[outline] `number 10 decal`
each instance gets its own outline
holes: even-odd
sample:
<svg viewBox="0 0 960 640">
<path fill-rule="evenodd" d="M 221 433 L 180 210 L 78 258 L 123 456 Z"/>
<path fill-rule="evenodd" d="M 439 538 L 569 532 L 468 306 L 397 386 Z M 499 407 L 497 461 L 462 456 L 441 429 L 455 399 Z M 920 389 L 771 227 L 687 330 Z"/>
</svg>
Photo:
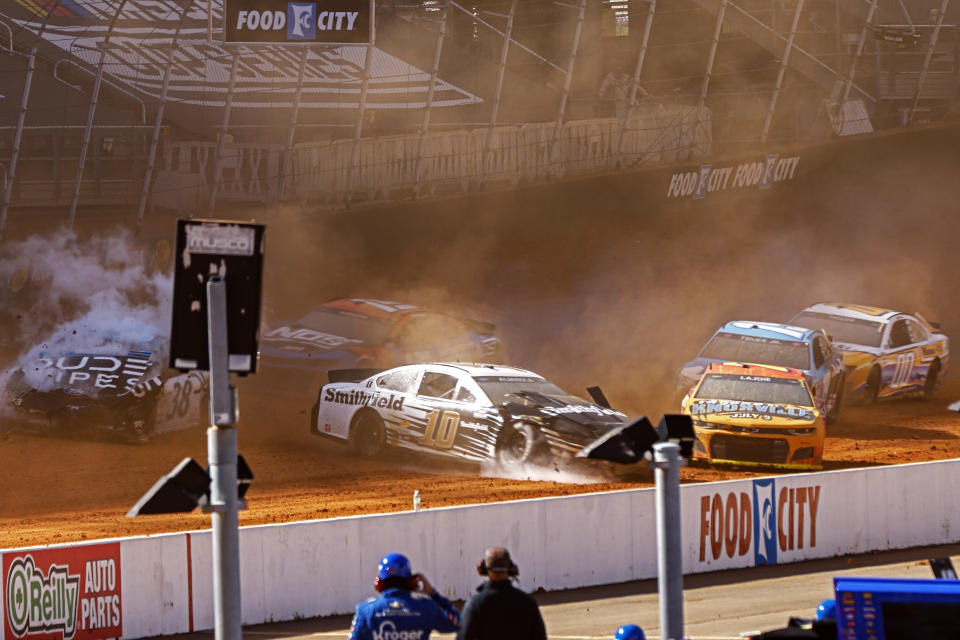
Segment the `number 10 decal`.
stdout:
<svg viewBox="0 0 960 640">
<path fill-rule="evenodd" d="M 897 355 L 897 360 L 891 382 L 891 387 L 897 388 L 905 386 L 909 383 L 910 377 L 913 371 L 915 360 L 915 355 L 913 351 L 902 353 Z"/>
<path fill-rule="evenodd" d="M 423 437 L 419 440 L 419 444 L 444 449 L 448 449 L 453 446 L 456 434 L 460 421 L 460 415 L 454 411 L 446 411 L 441 415 L 439 410 L 433 410 L 427 414 L 427 424 Z"/>
</svg>

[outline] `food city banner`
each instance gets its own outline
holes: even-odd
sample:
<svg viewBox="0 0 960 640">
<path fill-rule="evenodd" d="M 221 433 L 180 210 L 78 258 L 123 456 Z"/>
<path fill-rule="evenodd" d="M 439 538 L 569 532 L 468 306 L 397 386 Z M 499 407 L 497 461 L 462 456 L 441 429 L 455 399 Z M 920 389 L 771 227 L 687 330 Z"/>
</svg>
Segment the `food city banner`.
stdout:
<svg viewBox="0 0 960 640">
<path fill-rule="evenodd" d="M 444 593 L 454 599 L 466 599 L 480 581 L 473 568 L 487 546 L 505 544 L 520 567 L 519 586 L 528 591 L 566 589 L 656 577 L 655 489 L 620 491 L 241 528 L 240 540 L 243 624 L 353 612 L 354 605 L 373 595 L 373 576 L 380 556 L 399 550 Z M 694 484 L 681 487 L 684 573 L 695 573 L 960 541 L 960 493 L 954 490 L 960 459 L 916 464 Z M 137 638 L 197 631 L 214 627 L 210 532 L 204 531 L 125 539 L 110 543 L 1 551 L 4 583 L 0 599 L 4 613 L 0 640 L 27 638 L 61 639 L 114 637 Z"/>
</svg>

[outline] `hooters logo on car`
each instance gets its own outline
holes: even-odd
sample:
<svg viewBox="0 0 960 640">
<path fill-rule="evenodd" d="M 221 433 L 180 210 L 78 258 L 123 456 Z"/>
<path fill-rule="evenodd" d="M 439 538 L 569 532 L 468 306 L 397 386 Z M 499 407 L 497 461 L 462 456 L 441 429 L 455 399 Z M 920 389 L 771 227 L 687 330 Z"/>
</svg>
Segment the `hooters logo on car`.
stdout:
<svg viewBox="0 0 960 640">
<path fill-rule="evenodd" d="M 80 640 L 122 637 L 122 621 L 120 562 L 120 545 L 115 543 L 62 549 L 41 550 L 3 555 L 4 597 L 4 629 L 6 638 L 55 638 L 59 640 Z"/>
<path fill-rule="evenodd" d="M 700 500 L 699 561 L 711 562 L 725 558 L 731 559 L 753 554 L 755 565 L 776 564 L 780 553 L 817 547 L 817 529 L 821 491 L 821 485 L 776 488 L 774 479 L 753 480 L 752 492 L 724 492 L 701 496 Z"/>
</svg>

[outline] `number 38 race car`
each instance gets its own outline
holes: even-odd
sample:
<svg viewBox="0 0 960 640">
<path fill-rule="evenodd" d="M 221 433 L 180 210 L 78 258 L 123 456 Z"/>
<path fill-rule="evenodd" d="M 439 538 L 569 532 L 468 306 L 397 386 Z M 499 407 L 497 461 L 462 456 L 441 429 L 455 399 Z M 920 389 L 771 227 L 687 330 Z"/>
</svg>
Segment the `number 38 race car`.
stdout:
<svg viewBox="0 0 960 640">
<path fill-rule="evenodd" d="M 330 372 L 331 383 L 322 387 L 312 413 L 311 433 L 347 442 L 359 455 L 376 456 L 390 446 L 467 461 L 496 463 L 506 468 L 516 465 L 544 466 L 577 463 L 576 458 L 598 458 L 615 462 L 637 462 L 644 453 L 623 413 L 602 404 L 593 404 L 570 394 L 533 372 L 512 367 L 474 364 L 416 364 L 375 372 L 368 370 L 346 370 Z M 630 452 L 626 458 L 602 453 L 613 449 Z"/>
</svg>

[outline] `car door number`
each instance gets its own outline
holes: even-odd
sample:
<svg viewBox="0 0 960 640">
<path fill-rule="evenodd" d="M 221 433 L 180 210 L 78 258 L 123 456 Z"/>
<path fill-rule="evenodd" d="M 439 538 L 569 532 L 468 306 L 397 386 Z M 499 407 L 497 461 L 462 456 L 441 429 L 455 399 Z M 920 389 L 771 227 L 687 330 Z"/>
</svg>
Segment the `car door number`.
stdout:
<svg viewBox="0 0 960 640">
<path fill-rule="evenodd" d="M 419 444 L 432 447 L 444 449 L 452 448 L 460 421 L 460 414 L 454 411 L 444 411 L 441 416 L 440 410 L 433 410 L 427 414 L 427 423 L 423 437 L 419 440 Z"/>
<path fill-rule="evenodd" d="M 891 387 L 897 388 L 906 386 L 909 382 L 910 377 L 913 371 L 915 360 L 915 352 L 910 352 L 902 353 L 897 355 L 897 360 L 891 383 Z"/>
</svg>

